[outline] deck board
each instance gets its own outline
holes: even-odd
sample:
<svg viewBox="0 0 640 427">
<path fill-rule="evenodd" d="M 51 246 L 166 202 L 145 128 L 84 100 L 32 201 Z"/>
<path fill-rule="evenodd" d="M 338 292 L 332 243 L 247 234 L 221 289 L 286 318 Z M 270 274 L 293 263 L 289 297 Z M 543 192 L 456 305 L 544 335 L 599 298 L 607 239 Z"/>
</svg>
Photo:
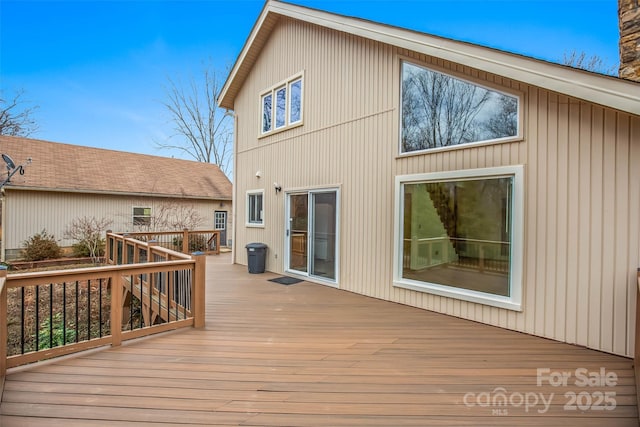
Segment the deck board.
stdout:
<svg viewBox="0 0 640 427">
<path fill-rule="evenodd" d="M 225 264 L 226 255 L 208 258 L 206 327 L 202 330 L 185 329 L 129 342 L 124 345 L 10 370 L 0 408 L 0 426 L 149 426 L 153 425 L 262 426 L 363 426 L 486 425 L 638 426 L 633 360 L 345 292 L 307 282 L 285 286 L 266 281 L 275 274 L 249 275 L 244 267 Z M 602 367 L 618 376 L 616 387 L 579 387 L 572 377 L 566 386 L 536 385 L 537 368 L 573 372 L 579 367 L 595 373 Z M 464 405 L 469 393 L 488 395 L 500 387 L 510 396 L 541 394 L 551 403 L 543 414 L 541 404 L 526 411 L 523 405 L 492 406 Z M 567 393 L 595 392 L 615 392 L 615 410 L 566 410 Z"/>
</svg>

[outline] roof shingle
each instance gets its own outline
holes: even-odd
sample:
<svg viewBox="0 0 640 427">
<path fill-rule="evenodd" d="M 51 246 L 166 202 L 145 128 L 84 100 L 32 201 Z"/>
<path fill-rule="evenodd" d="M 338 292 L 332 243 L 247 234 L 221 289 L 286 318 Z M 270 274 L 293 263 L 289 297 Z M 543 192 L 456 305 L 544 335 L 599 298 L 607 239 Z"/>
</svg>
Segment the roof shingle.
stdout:
<svg viewBox="0 0 640 427">
<path fill-rule="evenodd" d="M 7 154 L 18 164 L 25 164 L 25 174 L 13 176 L 6 188 L 25 188 L 49 191 L 66 191 L 96 193 L 114 193 L 176 197 L 232 200 L 232 184 L 217 166 L 207 163 L 81 146 L 10 136 L 0 136 L 0 153 Z M 26 165 L 27 158 L 32 158 L 32 164 Z M 0 168 L 4 173 L 4 164 L 0 164 Z"/>
</svg>

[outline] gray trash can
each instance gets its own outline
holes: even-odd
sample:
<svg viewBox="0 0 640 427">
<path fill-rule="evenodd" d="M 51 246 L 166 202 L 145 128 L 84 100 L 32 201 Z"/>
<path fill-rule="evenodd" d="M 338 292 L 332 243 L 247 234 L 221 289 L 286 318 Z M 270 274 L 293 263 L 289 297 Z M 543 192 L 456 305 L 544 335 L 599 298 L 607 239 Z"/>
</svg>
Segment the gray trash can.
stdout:
<svg viewBox="0 0 640 427">
<path fill-rule="evenodd" d="M 248 269 L 249 273 L 254 274 L 263 273 L 265 272 L 265 268 L 267 245 L 263 243 L 250 243 L 246 245 L 248 260 Z"/>
</svg>

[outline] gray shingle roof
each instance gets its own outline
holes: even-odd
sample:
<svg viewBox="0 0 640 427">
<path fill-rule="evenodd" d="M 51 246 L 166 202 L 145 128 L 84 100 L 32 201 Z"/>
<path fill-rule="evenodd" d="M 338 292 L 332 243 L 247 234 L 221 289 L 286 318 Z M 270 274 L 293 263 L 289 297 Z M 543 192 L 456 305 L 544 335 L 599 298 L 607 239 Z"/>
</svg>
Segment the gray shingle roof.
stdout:
<svg viewBox="0 0 640 427">
<path fill-rule="evenodd" d="M 192 198 L 232 200 L 232 184 L 216 165 L 192 161 L 73 145 L 11 136 L 0 136 L 0 153 L 7 154 L 18 164 L 25 164 L 28 157 L 33 159 L 32 164 L 25 166 L 25 175 L 16 174 L 6 188 L 19 188 L 58 191 L 68 191 L 92 193 L 114 193 Z M 0 176 L 6 177 L 4 162 L 0 162 Z"/>
</svg>

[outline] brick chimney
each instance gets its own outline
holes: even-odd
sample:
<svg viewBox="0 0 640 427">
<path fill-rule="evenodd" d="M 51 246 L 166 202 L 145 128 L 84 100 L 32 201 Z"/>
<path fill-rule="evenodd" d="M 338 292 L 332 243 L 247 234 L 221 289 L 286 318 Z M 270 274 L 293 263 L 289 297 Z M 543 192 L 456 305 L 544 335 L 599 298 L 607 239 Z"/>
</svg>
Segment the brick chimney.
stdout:
<svg viewBox="0 0 640 427">
<path fill-rule="evenodd" d="M 620 60 L 619 77 L 640 82 L 640 0 L 618 0 L 619 29 L 620 33 L 619 50 Z"/>
</svg>

